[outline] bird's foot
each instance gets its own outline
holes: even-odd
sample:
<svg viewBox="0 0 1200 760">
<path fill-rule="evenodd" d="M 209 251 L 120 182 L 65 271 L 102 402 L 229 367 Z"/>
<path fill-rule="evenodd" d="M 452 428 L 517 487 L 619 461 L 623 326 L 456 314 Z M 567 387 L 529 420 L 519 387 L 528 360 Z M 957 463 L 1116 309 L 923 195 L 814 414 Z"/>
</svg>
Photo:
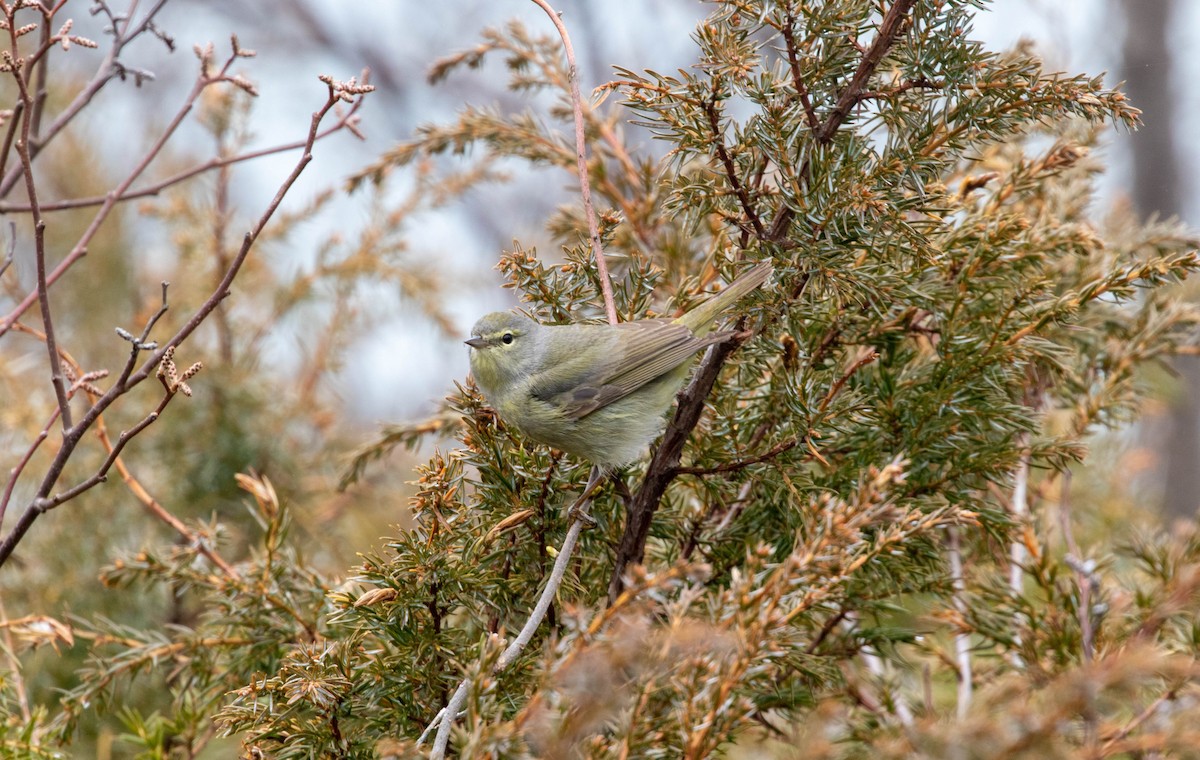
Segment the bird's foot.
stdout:
<svg viewBox="0 0 1200 760">
<path fill-rule="evenodd" d="M 588 529 L 595 527 L 599 522 L 586 511 L 587 501 L 580 499 L 573 504 L 569 509 L 567 513 L 569 520 L 573 521 L 577 520 L 583 523 L 583 528 Z"/>
</svg>

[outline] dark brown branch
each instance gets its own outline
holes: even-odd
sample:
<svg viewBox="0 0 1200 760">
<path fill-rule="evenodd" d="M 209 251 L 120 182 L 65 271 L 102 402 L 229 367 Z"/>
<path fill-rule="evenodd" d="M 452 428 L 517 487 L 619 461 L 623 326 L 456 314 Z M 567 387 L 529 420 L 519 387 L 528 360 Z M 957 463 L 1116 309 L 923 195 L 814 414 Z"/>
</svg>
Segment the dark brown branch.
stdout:
<svg viewBox="0 0 1200 760">
<path fill-rule="evenodd" d="M 815 654 L 816 651 L 833 630 L 846 618 L 850 611 L 848 608 L 842 608 L 835 614 L 828 618 L 817 635 L 810 644 L 806 647 L 805 652 L 810 655 Z"/>
<path fill-rule="evenodd" d="M 840 95 L 834 107 L 814 135 L 817 142 L 824 144 L 830 142 L 849 115 L 871 77 L 899 34 L 906 17 L 917 0 L 896 0 L 884 15 L 878 32 L 870 47 L 863 53 L 863 57 L 850 82 Z M 776 242 L 783 241 L 795 214 L 789 207 L 784 207 L 777 213 L 770 230 L 768 239 Z M 802 176 L 807 176 L 807 161 L 800 171 Z"/>
<path fill-rule="evenodd" d="M 915 4 L 917 0 L 897 0 L 884 16 L 878 32 L 871 46 L 865 53 L 848 86 L 843 90 L 834 107 L 816 134 L 818 141 L 825 143 L 830 141 L 847 118 L 852 108 L 856 104 L 868 81 L 894 42 L 908 13 Z"/>
<path fill-rule="evenodd" d="M 651 459 L 646 475 L 636 491 L 627 515 L 624 531 L 618 547 L 609 587 L 609 604 L 613 603 L 624 589 L 624 576 L 628 566 L 642 562 L 651 523 L 667 487 L 677 474 L 684 445 L 700 418 L 705 400 L 711 391 L 725 361 L 746 339 L 736 337 L 710 347 L 689 383 L 680 394 L 676 411 Z"/>
<path fill-rule="evenodd" d="M 912 80 L 908 80 L 890 89 L 874 91 L 864 91 L 858 94 L 856 101 L 860 102 L 871 99 L 889 98 L 912 89 L 941 89 L 945 86 L 943 83 L 931 81 L 923 77 Z"/>
<path fill-rule="evenodd" d="M 785 16 L 785 23 L 780 30 L 784 39 L 793 85 L 801 104 L 804 109 L 809 127 L 814 132 L 819 128 L 820 122 L 811 101 L 808 91 L 801 74 L 797 47 L 793 31 L 794 18 L 790 13 Z"/>
<path fill-rule="evenodd" d="M 667 486 L 678 474 L 704 475 L 728 472 L 768 460 L 805 442 L 815 459 L 825 462 L 812 445 L 811 433 L 781 443 L 759 456 L 710 468 L 684 468 L 679 465 L 683 446 L 699 419 L 703 404 L 724 362 L 740 344 L 752 336 L 751 332 L 737 333 L 735 339 L 714 346 L 705 357 L 690 383 L 681 395 L 676 414 L 653 455 L 645 477 L 633 500 L 618 551 L 609 589 L 610 605 L 623 589 L 623 576 L 628 565 L 641 562 L 653 515 Z M 818 414 L 824 414 L 834 399 L 854 374 L 877 359 L 877 353 L 872 350 L 855 360 L 831 386 L 818 406 Z M 698 542 L 698 534 L 689 543 Z"/>
<path fill-rule="evenodd" d="M 740 204 L 756 235 L 760 239 L 765 239 L 766 232 L 755 210 L 749 194 L 739 179 L 735 165 L 725 145 L 716 106 L 716 91 L 711 98 L 705 101 L 704 106 L 708 119 L 718 157 L 721 162 L 728 180 Z"/>
<path fill-rule="evenodd" d="M 709 468 L 697 467 L 678 467 L 675 472 L 680 475 L 697 475 L 702 476 L 732 472 L 757 464 L 768 461 L 794 448 L 801 443 L 802 438 L 796 437 L 778 444 L 762 454 L 747 458 L 726 463 Z"/>
<path fill-rule="evenodd" d="M 159 418 L 174 394 L 165 393 L 157 408 L 129 429 L 121 432 L 105 460 L 95 473 L 80 483 L 51 497 L 42 497 L 33 502 L 38 511 L 44 513 L 74 498 L 106 480 L 109 471 L 127 443 Z"/>
</svg>

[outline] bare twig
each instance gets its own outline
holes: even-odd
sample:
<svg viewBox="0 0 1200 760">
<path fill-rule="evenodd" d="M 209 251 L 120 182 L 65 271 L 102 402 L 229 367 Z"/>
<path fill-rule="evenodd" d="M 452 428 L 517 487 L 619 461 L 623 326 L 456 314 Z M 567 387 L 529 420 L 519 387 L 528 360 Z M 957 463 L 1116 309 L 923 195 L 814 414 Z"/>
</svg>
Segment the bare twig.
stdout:
<svg viewBox="0 0 1200 760">
<path fill-rule="evenodd" d="M 305 139 L 292 142 L 239 154 L 233 156 L 215 157 L 147 186 L 127 191 L 117 197 L 117 202 L 156 196 L 173 186 L 207 172 L 264 157 L 305 147 Z M 41 205 L 42 212 L 66 210 L 102 205 L 109 200 L 109 194 L 48 202 Z M 318 141 L 355 123 L 361 100 L 356 102 L 343 113 L 335 123 L 320 132 L 317 137 Z M 0 213 L 30 211 L 28 203 L 0 203 Z"/>
<path fill-rule="evenodd" d="M 786 51 L 794 88 L 803 107 L 810 130 L 816 131 L 819 127 L 819 120 L 811 101 L 808 91 L 801 74 L 797 46 L 795 40 L 793 26 L 796 19 L 788 12 L 780 29 L 785 42 Z"/>
<path fill-rule="evenodd" d="M 84 434 L 115 401 L 149 376 L 165 356 L 194 332 L 205 319 L 230 292 L 231 286 L 259 236 L 278 208 L 284 198 L 312 158 L 312 151 L 322 120 L 339 102 L 351 102 L 374 88 L 351 79 L 348 83 L 336 82 L 328 77 L 322 77 L 328 88 L 327 102 L 312 115 L 304 152 L 250 232 L 246 233 L 240 251 L 231 261 L 220 283 L 183 326 L 134 373 L 133 368 L 141 350 L 151 348 L 142 340 L 134 343 L 130 358 L 120 376 L 110 389 L 99 398 L 79 421 L 64 433 L 63 441 L 46 472 L 34 498 L 11 531 L 0 542 L 0 567 L 4 564 L 37 518 L 49 508 L 63 502 L 86 489 L 82 483 L 64 494 L 49 496 Z M 119 440 L 110 454 L 108 464 L 114 461 L 127 440 L 154 420 L 147 417 Z M 161 316 L 161 312 L 153 318 L 151 324 Z M 149 324 L 144 332 L 148 336 Z"/>
<path fill-rule="evenodd" d="M 74 119 L 121 70 L 118 60 L 123 49 L 136 38 L 152 28 L 153 19 L 168 0 L 156 0 L 139 22 L 134 21 L 136 2 L 131 5 L 122 19 L 111 18 L 112 47 L 92 77 L 70 103 L 45 130 L 39 130 L 36 141 L 29 145 L 33 158 Z M 15 166 L 5 174 L 0 182 L 0 197 L 7 197 L 20 179 L 23 172 L 22 166 Z"/>
<path fill-rule="evenodd" d="M 582 495 L 570 511 L 573 518 L 546 583 L 532 613 L 518 635 L 499 657 L 493 671 L 499 673 L 507 668 L 520 654 L 532 639 L 551 605 L 561 584 L 581 531 L 589 519 L 588 514 L 593 493 L 603 481 L 603 473 L 600 467 L 593 466 L 588 483 Z M 436 724 L 437 732 L 430 754 L 430 760 L 441 760 L 444 756 L 449 743 L 450 733 L 469 691 L 470 679 L 464 679 L 459 685 L 446 706 L 435 718 L 418 739 L 418 747 Z"/>
<path fill-rule="evenodd" d="M 1022 434 L 1017 444 L 1022 451 L 1020 460 L 1016 470 L 1010 511 L 1019 531 L 1010 544 L 1009 588 L 1014 597 L 1020 597 L 1023 591 L 1025 566 L 1028 559 L 1028 551 L 1024 542 L 1024 525 L 1029 513 L 1028 496 L 1028 480 L 1030 472 L 1030 453 L 1028 449 L 1028 434 Z M 1014 619 L 1013 641 L 1019 647 L 1021 639 L 1020 630 L 1022 626 L 1021 613 L 1017 612 Z M 1018 667 L 1024 663 L 1014 647 L 1011 657 Z"/>
<path fill-rule="evenodd" d="M 49 431 L 60 415 L 61 409 L 56 407 L 49 419 L 30 444 L 22 458 L 10 471 L 3 495 L 0 499 L 0 525 L 2 525 L 13 490 L 23 471 L 37 450 L 49 435 Z"/>
<path fill-rule="evenodd" d="M 8 247 L 5 258 L 0 265 L 0 276 L 2 276 L 13 263 L 15 255 L 16 233 L 16 227 L 15 222 L 9 221 L 9 230 L 10 234 Z"/>
<path fill-rule="evenodd" d="M 32 167 L 32 155 L 30 149 L 30 141 L 32 133 L 33 99 L 26 80 L 26 70 L 20 66 L 14 66 L 11 71 L 18 90 L 22 111 L 18 137 L 15 144 L 25 180 L 25 187 L 35 232 L 36 298 L 40 308 L 50 369 L 50 377 L 59 407 L 61 424 L 64 431 L 72 427 L 72 417 L 65 382 L 58 352 L 47 285 L 45 235 L 45 223 L 40 211 Z M 15 20 L 16 5 L 3 5 L 4 13 L 10 40 L 10 50 L 15 51 L 19 50 L 18 35 L 18 26 Z"/>
<path fill-rule="evenodd" d="M 73 248 L 45 278 L 47 287 L 53 283 L 78 260 L 86 255 L 89 244 L 117 203 L 117 199 L 124 195 L 160 152 L 191 111 L 202 92 L 213 84 L 223 81 L 229 68 L 239 58 L 235 53 L 230 56 L 215 76 L 206 70 L 202 71 L 182 105 L 157 140 L 121 183 L 109 193 L 90 223 Z M 0 323 L 0 335 L 4 334 L 11 326 L 38 298 L 38 292 L 27 295 Z M 0 186 L 0 195 L 4 194 Z"/>
<path fill-rule="evenodd" d="M 102 464 L 95 473 L 71 488 L 51 496 L 47 495 L 35 500 L 31 506 L 38 513 L 44 513 L 74 498 L 106 480 L 108 472 L 127 443 L 134 437 L 157 420 L 174 394 L 168 393 L 163 396 L 157 408 L 133 426 L 119 435 L 117 441 Z"/>
<path fill-rule="evenodd" d="M 1178 696 L 1180 686 L 1171 688 L 1148 705 L 1145 709 L 1132 719 L 1124 726 L 1110 735 L 1104 737 L 1105 741 L 1100 750 L 1100 756 L 1108 756 L 1108 754 L 1117 743 L 1123 740 L 1160 710 L 1165 703 L 1174 701 Z"/>
<path fill-rule="evenodd" d="M 558 12 L 545 0 L 531 0 L 545 11 L 558 31 L 563 43 L 568 65 L 570 93 L 575 125 L 576 155 L 583 206 L 589 229 L 589 239 L 597 267 L 608 323 L 615 325 L 618 320 L 606 259 L 602 248 L 596 216 L 591 196 L 590 178 L 587 159 L 583 103 L 578 84 L 578 72 L 573 48 L 567 31 Z"/>
<path fill-rule="evenodd" d="M 766 232 L 756 212 L 749 194 L 739 178 L 736 167 L 724 143 L 724 136 L 716 106 L 718 96 L 716 79 L 714 82 L 714 91 L 704 104 L 704 110 L 707 115 L 714 145 L 728 181 L 757 237 L 765 240 Z"/>
</svg>

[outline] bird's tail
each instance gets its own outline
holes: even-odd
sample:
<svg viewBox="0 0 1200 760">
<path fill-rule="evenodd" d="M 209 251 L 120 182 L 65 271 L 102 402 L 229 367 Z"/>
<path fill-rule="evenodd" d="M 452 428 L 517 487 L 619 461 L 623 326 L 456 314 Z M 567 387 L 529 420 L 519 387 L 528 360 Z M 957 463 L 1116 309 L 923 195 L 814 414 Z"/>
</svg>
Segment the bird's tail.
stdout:
<svg viewBox="0 0 1200 760">
<path fill-rule="evenodd" d="M 730 308 L 746 295 L 761 286 L 772 273 L 774 268 L 770 262 L 761 262 L 743 274 L 723 290 L 679 317 L 675 321 L 687 326 L 698 335 L 702 335 L 708 331 L 717 317 Z"/>
</svg>

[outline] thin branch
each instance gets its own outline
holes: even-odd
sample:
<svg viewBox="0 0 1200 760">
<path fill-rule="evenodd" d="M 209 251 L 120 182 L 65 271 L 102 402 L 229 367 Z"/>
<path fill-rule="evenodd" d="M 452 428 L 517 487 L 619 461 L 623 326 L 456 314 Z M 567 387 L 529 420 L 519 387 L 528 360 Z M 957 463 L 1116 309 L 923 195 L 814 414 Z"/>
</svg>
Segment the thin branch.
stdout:
<svg viewBox="0 0 1200 760">
<path fill-rule="evenodd" d="M 51 378 L 60 411 L 61 424 L 64 432 L 72 427 L 72 416 L 60 359 L 58 354 L 47 284 L 45 234 L 45 223 L 40 211 L 32 167 L 32 156 L 30 151 L 31 125 L 33 113 L 33 103 L 22 67 L 13 67 L 12 74 L 19 93 L 19 100 L 22 104 L 22 115 L 19 133 L 15 146 L 25 178 L 25 187 L 35 232 L 36 298 L 40 307 Z M 11 49 L 15 53 L 19 48 L 14 6 L 5 5 L 4 9 L 9 32 Z"/>
<path fill-rule="evenodd" d="M 1015 474 L 1014 485 L 1010 509 L 1011 514 L 1018 528 L 1023 528 L 1029 513 L 1028 496 L 1028 480 L 1030 472 L 1030 453 L 1028 447 L 1028 434 L 1022 434 L 1019 438 L 1018 445 L 1022 452 Z M 1024 581 L 1024 566 L 1028 559 L 1028 551 L 1025 545 L 1022 531 L 1014 537 L 1010 545 L 1009 588 L 1014 597 L 1020 597 L 1023 591 Z M 1013 639 L 1015 646 L 1011 656 L 1018 668 L 1024 664 L 1016 649 L 1021 643 L 1020 629 L 1022 625 L 1021 613 L 1017 611 L 1014 615 Z"/>
<path fill-rule="evenodd" d="M 559 13 L 545 0 L 531 0 L 545 11 L 558 31 L 563 43 L 568 65 L 570 91 L 575 127 L 576 155 L 583 206 L 589 229 L 589 239 L 597 267 L 608 322 L 614 325 L 619 323 L 605 256 L 602 248 L 596 216 L 591 196 L 591 186 L 586 153 L 586 144 L 583 103 L 578 84 L 578 71 L 572 45 L 568 33 Z"/>
<path fill-rule="evenodd" d="M 2 525 L 13 490 L 23 471 L 41 444 L 48 437 L 50 429 L 57 420 L 61 412 L 61 408 L 55 408 L 49 419 L 31 443 L 22 458 L 10 472 L 3 495 L 0 499 L 0 525 Z"/>
<path fill-rule="evenodd" d="M 727 462 L 711 467 L 677 467 L 675 473 L 679 475 L 691 475 L 704 476 L 737 471 L 753 465 L 769 461 L 780 455 L 794 448 L 808 438 L 798 436 L 782 442 L 761 454 L 738 460 Z"/>
<path fill-rule="evenodd" d="M 1116 744 L 1124 739 L 1159 711 L 1165 703 L 1173 701 L 1178 697 L 1179 687 L 1171 688 L 1148 705 L 1143 711 L 1133 718 L 1124 726 L 1109 736 L 1105 737 L 1105 742 L 1101 749 L 1101 756 L 1107 756 Z"/>
<path fill-rule="evenodd" d="M 86 255 L 88 246 L 117 203 L 117 199 L 124 195 L 160 152 L 193 108 L 198 98 L 207 87 L 222 80 L 230 66 L 237 60 L 237 54 L 232 54 L 216 76 L 211 76 L 208 71 L 202 71 L 182 105 L 157 140 L 122 182 L 107 195 L 103 204 L 73 248 L 45 279 L 47 286 L 53 283 L 79 259 Z M 27 295 L 0 323 L 0 335 L 4 334 L 11 326 L 32 304 L 37 298 L 37 292 Z M 1 186 L 0 195 L 4 194 Z"/>
<path fill-rule="evenodd" d="M 0 149 L 0 175 L 2 175 L 12 152 L 11 149 L 18 130 L 23 120 L 24 104 L 18 100 L 15 104 L 4 138 L 3 144 Z"/>
<path fill-rule="evenodd" d="M 319 110 L 313 113 L 304 152 L 250 232 L 245 235 L 241 249 L 231 262 L 219 285 L 178 332 L 163 347 L 156 350 L 137 372 L 131 372 L 143 344 L 135 343 L 130 359 L 117 382 L 97 400 L 82 418 L 64 434 L 63 442 L 50 465 L 34 498 L 17 524 L 0 542 L 0 567 L 5 563 L 37 517 L 44 513 L 49 495 L 85 432 L 93 425 L 99 416 L 121 396 L 148 377 L 165 355 L 194 332 L 204 320 L 230 292 L 230 288 L 255 242 L 291 188 L 312 158 L 312 150 L 322 120 L 338 102 L 350 102 L 374 88 L 351 80 L 346 83 L 336 82 L 328 77 L 322 77 L 328 88 L 327 101 Z M 124 447 L 119 439 L 117 446 Z"/>
<path fill-rule="evenodd" d="M 860 102 L 871 99 L 880 99 L 893 97 L 913 89 L 925 89 L 936 90 L 945 88 L 945 83 L 929 80 L 923 77 L 919 77 L 904 82 L 886 90 L 870 91 L 863 91 L 858 94 L 856 101 Z"/>
<path fill-rule="evenodd" d="M 303 148 L 307 142 L 303 139 L 288 143 L 226 157 L 216 157 L 170 176 L 156 183 L 120 194 L 115 201 L 120 202 L 155 196 L 175 185 L 207 172 L 263 157 Z M 75 209 L 101 205 L 108 201 L 111 194 L 63 200 L 41 204 L 42 212 L 48 212 Z M 318 134 L 318 141 L 355 123 L 361 101 L 357 101 L 335 123 Z M 0 214 L 30 210 L 27 203 L 0 203 Z"/>
<path fill-rule="evenodd" d="M 819 119 L 814 109 L 808 91 L 801 74 L 798 53 L 798 47 L 795 41 L 793 26 L 795 19 L 789 12 L 785 17 L 785 22 L 780 31 L 784 39 L 793 84 L 805 113 L 809 129 L 815 132 L 819 127 Z"/>
<path fill-rule="evenodd" d="M 57 494 L 36 499 L 32 506 L 40 513 L 46 512 L 74 498 L 101 483 L 107 481 L 107 474 L 129 441 L 158 419 L 174 394 L 166 392 L 155 410 L 151 412 L 130 428 L 121 432 L 105 460 L 95 473 L 71 488 Z"/>
<path fill-rule="evenodd" d="M 573 518 L 546 583 L 532 613 L 518 635 L 499 657 L 493 669 L 494 673 L 502 672 L 516 659 L 532 639 L 551 605 L 562 582 L 581 531 L 590 520 L 588 513 L 593 493 L 603 481 L 603 471 L 599 466 L 593 466 L 588 483 L 582 495 L 569 512 Z M 418 740 L 418 747 L 436 724 L 437 731 L 430 755 L 430 760 L 441 760 L 445 755 L 453 725 L 467 697 L 471 681 L 468 677 L 461 682 L 444 709 L 440 711 Z"/>
<path fill-rule="evenodd" d="M 735 165 L 725 145 L 723 133 L 716 108 L 717 93 L 715 89 L 717 85 L 714 79 L 714 91 L 712 95 L 704 104 L 704 109 L 707 116 L 718 158 L 721 162 L 728 180 L 741 206 L 743 211 L 753 228 L 756 235 L 759 239 L 765 239 L 766 232 L 755 210 L 749 194 L 739 179 Z"/>
<path fill-rule="evenodd" d="M 15 256 L 16 234 L 16 227 L 15 222 L 9 221 L 9 229 L 10 235 L 8 249 L 5 257 L 2 263 L 0 263 L 0 277 L 4 274 L 13 263 Z"/>
<path fill-rule="evenodd" d="M 33 158 L 76 117 L 120 70 L 118 59 L 124 47 L 150 28 L 154 17 L 168 0 L 156 0 L 137 25 L 133 20 L 135 3 L 128 9 L 123 27 L 116 19 L 112 19 L 113 44 L 108 54 L 93 76 L 71 102 L 39 136 L 30 146 Z M 0 179 L 0 197 L 7 197 L 20 179 L 23 172 L 22 167 L 16 166 Z"/>
<path fill-rule="evenodd" d="M 917 0 L 896 0 L 883 16 L 878 32 L 869 48 L 865 52 L 850 82 L 840 95 L 834 107 L 815 133 L 814 138 L 818 143 L 826 144 L 833 140 L 838 131 L 848 117 L 870 78 L 875 72 L 883 58 L 899 36 L 904 21 Z M 783 241 L 794 216 L 794 210 L 785 206 L 776 214 L 767 239 L 774 241 Z M 807 160 L 800 170 L 802 175 L 807 176 Z"/>
<path fill-rule="evenodd" d="M 235 580 L 241 580 L 241 574 L 225 560 L 204 540 L 165 508 L 144 488 L 140 482 L 129 470 L 120 456 L 115 456 L 113 462 L 126 485 L 134 495 L 152 515 L 175 530 L 186 542 L 215 565 L 228 577 Z M 97 422 L 97 432 L 102 444 L 112 457 L 115 448 L 107 432 L 102 416 Z"/>
<path fill-rule="evenodd" d="M 813 655 L 824 641 L 832 632 L 852 612 L 849 608 L 841 607 L 836 614 L 830 616 L 822 626 L 819 632 L 804 650 L 806 654 Z"/>
<path fill-rule="evenodd" d="M 858 101 L 868 81 L 896 39 L 909 12 L 916 3 L 916 0 L 897 0 L 883 17 L 878 32 L 869 48 L 864 54 L 848 86 L 843 90 L 830 114 L 817 132 L 817 139 L 823 143 L 831 140 L 849 115 L 850 111 Z"/>
</svg>

